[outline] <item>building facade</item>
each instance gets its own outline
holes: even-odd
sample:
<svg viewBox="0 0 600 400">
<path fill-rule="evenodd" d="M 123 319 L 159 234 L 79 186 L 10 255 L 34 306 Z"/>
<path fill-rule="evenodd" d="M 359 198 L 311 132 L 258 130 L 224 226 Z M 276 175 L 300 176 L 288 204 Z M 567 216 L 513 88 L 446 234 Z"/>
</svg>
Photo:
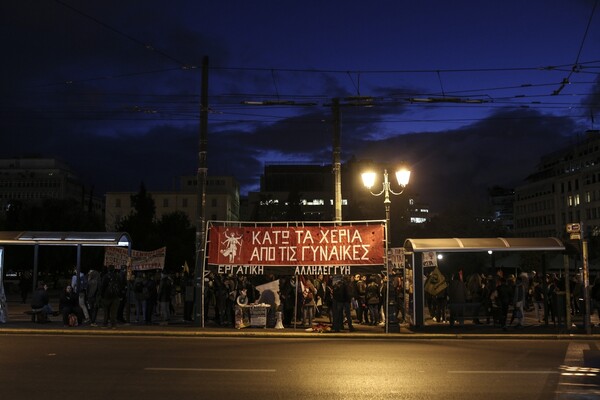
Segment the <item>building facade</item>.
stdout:
<svg viewBox="0 0 600 400">
<path fill-rule="evenodd" d="M 233 177 L 223 176 L 207 177 L 206 187 L 205 220 L 238 221 L 240 208 L 239 185 Z M 182 212 L 187 216 L 192 226 L 196 225 L 198 214 L 197 188 L 198 182 L 196 176 L 185 176 L 180 178 L 180 189 L 176 191 L 147 191 L 155 203 L 156 218 L 160 219 L 163 215 L 175 212 Z M 118 223 L 133 212 L 131 197 L 138 192 L 106 192 L 105 225 L 107 230 L 114 230 Z"/>
<path fill-rule="evenodd" d="M 55 199 L 59 200 L 72 199 L 77 201 L 84 207 L 91 207 L 93 212 L 99 215 L 103 212 L 103 203 L 101 198 L 95 197 L 85 187 L 78 176 L 65 162 L 52 158 L 9 158 L 0 160 L 0 204 L 4 213 L 16 204 L 27 205 L 41 204 L 45 199 Z"/>
<path fill-rule="evenodd" d="M 250 192 L 244 206 L 243 220 L 248 221 L 335 221 L 334 188 L 334 176 L 331 165 L 275 164 L 265 165 L 259 192 Z M 368 161 L 353 160 L 341 165 L 341 206 L 342 220 L 347 221 L 370 220 L 385 220 L 384 198 L 374 196 L 364 187 L 360 174 L 370 167 L 374 167 L 379 173 L 378 191 L 382 188 L 382 174 L 385 166 Z M 429 220 L 429 210 L 426 204 L 419 201 L 418 196 L 411 192 L 410 183 L 403 194 L 392 199 L 390 224 L 394 231 L 400 231 L 401 226 L 423 224 Z M 400 240 L 400 234 L 391 232 L 391 237 Z M 397 184 L 392 183 L 392 188 L 396 191 L 401 191 Z"/>
<path fill-rule="evenodd" d="M 541 237 L 546 236 L 564 237 L 566 233 L 566 225 L 570 223 L 582 223 L 585 235 L 599 236 L 600 232 L 600 130 L 590 130 L 576 143 L 552 154 L 544 156 L 538 166 L 537 170 L 526 179 L 526 183 L 516 188 L 514 212 L 515 222 L 515 233 L 519 236 Z"/>
</svg>

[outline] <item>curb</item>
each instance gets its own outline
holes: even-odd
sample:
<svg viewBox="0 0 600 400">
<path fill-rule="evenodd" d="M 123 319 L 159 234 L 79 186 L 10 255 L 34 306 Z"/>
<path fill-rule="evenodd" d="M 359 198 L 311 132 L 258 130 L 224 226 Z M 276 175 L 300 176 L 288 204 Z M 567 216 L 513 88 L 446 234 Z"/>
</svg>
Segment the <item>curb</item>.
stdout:
<svg viewBox="0 0 600 400">
<path fill-rule="evenodd" d="M 176 337 L 199 338 L 270 338 L 293 339 L 337 339 L 354 340 L 358 339 L 367 340 L 489 340 L 600 340 L 600 334 L 558 333 L 529 333 L 507 334 L 485 333 L 425 333 L 408 331 L 397 333 L 327 333 L 305 332 L 265 331 L 244 331 L 238 330 L 224 331 L 196 330 L 192 331 L 179 329 L 171 330 L 110 329 L 95 329 L 59 328 L 50 329 L 40 328 L 35 329 L 29 328 L 0 328 L 0 335 L 54 335 L 77 336 L 95 336 L 132 337 L 136 336 L 151 337 Z"/>
</svg>

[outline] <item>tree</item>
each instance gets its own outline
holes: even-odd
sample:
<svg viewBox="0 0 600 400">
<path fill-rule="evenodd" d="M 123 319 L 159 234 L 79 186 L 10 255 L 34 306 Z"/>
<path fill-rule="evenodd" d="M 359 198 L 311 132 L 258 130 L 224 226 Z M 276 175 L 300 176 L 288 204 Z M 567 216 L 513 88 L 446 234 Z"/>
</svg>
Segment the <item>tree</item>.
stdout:
<svg viewBox="0 0 600 400">
<path fill-rule="evenodd" d="M 189 266 L 194 263 L 195 257 L 195 228 L 191 226 L 190 222 L 185 213 L 181 212 L 174 212 L 164 215 L 157 223 L 157 230 L 159 234 L 159 239 L 163 246 L 167 246 L 165 265 L 165 269 L 175 272 L 181 272 L 180 268 L 187 261 Z"/>
<path fill-rule="evenodd" d="M 159 238 L 157 226 L 155 219 L 155 203 L 151 196 L 147 192 L 144 183 L 142 182 L 138 193 L 131 196 L 131 200 L 133 208 L 132 212 L 121 220 L 117 225 L 117 230 L 120 231 L 128 232 L 131 237 L 133 244 L 137 250 L 149 251 L 161 247 L 161 243 Z"/>
</svg>

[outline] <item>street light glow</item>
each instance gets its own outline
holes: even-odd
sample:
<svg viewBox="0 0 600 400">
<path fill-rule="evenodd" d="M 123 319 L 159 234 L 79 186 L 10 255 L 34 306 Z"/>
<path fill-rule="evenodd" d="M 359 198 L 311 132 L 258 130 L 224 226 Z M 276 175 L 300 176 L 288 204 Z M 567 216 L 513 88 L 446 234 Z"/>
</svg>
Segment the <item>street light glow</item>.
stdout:
<svg viewBox="0 0 600 400">
<path fill-rule="evenodd" d="M 386 260 L 385 262 L 386 268 L 390 268 L 388 251 L 390 243 L 389 232 L 391 231 L 390 224 L 390 194 L 398 196 L 402 194 L 410 178 L 410 171 L 404 167 L 400 167 L 395 173 L 398 183 L 402 187 L 398 193 L 392 190 L 388 176 L 388 171 L 384 168 L 383 177 L 382 188 L 380 192 L 376 193 L 371 190 L 375 184 L 376 173 L 372 171 L 368 171 L 361 174 L 364 186 L 369 190 L 372 195 L 377 196 L 384 195 L 384 201 L 386 220 Z M 388 278 L 387 283 L 386 315 L 389 317 L 386 321 L 386 334 L 392 327 L 394 332 L 399 332 L 399 326 L 396 314 L 396 305 L 394 301 L 390 302 L 389 293 L 390 295 L 390 281 Z"/>
<path fill-rule="evenodd" d="M 411 171 L 409 170 L 405 167 L 404 167 L 396 171 L 396 177 L 399 184 L 404 187 L 404 186 L 408 185 L 410 178 Z"/>
<path fill-rule="evenodd" d="M 366 188 L 370 189 L 374 186 L 376 177 L 376 173 L 372 171 L 368 171 L 361 174 L 363 182 L 363 183 Z"/>
</svg>

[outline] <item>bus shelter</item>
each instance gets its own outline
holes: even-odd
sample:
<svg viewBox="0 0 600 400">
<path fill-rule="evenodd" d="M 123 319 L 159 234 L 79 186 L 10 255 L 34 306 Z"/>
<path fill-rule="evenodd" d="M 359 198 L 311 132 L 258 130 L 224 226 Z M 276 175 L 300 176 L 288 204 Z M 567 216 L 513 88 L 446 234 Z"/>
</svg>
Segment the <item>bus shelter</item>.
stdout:
<svg viewBox="0 0 600 400">
<path fill-rule="evenodd" d="M 34 245 L 33 275 L 33 290 L 37 285 L 39 246 L 76 246 L 77 250 L 76 263 L 77 275 L 79 278 L 81 267 L 81 248 L 86 246 L 105 247 L 127 247 L 129 256 L 131 253 L 131 239 L 128 233 L 124 232 L 53 232 L 31 231 L 0 231 L 0 322 L 5 322 L 6 318 L 6 298 L 3 279 L 4 275 L 4 246 L 11 245 Z"/>
<path fill-rule="evenodd" d="M 565 246 L 559 239 L 552 237 L 545 238 L 441 238 L 419 239 L 406 239 L 404 245 L 405 254 L 412 257 L 414 298 L 413 299 L 413 324 L 418 327 L 424 325 L 424 310 L 425 306 L 424 295 L 424 271 L 422 259 L 424 252 L 486 252 L 490 251 L 497 252 L 535 251 L 539 252 L 558 251 L 565 251 Z"/>
</svg>

